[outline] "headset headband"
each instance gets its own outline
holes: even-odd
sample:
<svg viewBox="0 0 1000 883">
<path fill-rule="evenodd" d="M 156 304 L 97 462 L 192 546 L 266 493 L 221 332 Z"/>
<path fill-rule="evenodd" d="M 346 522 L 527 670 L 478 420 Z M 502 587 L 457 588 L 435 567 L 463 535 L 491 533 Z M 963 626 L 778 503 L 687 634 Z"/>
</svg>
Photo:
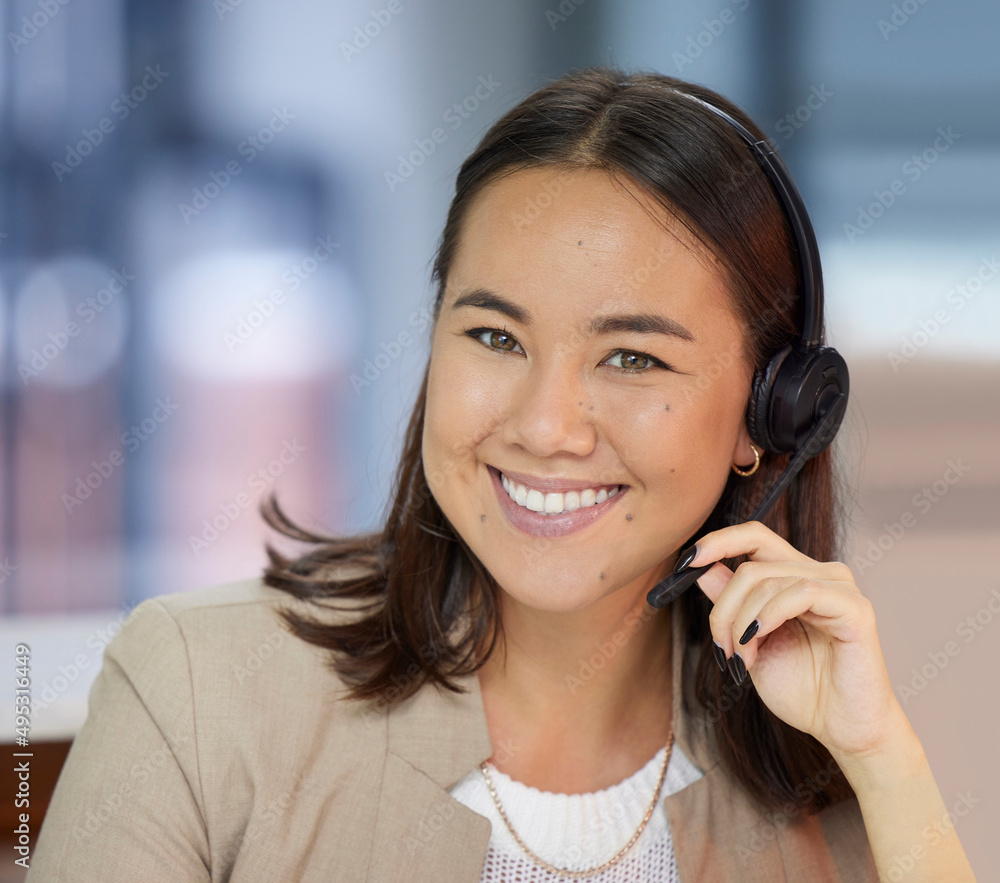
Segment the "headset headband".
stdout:
<svg viewBox="0 0 1000 883">
<path fill-rule="evenodd" d="M 798 259 L 801 288 L 799 299 L 799 328 L 802 345 L 809 348 L 819 346 L 822 340 L 823 308 L 823 285 L 818 243 L 801 195 L 782 159 L 766 140 L 759 140 L 743 125 L 726 112 L 702 99 L 685 92 L 677 92 L 695 101 L 726 120 L 751 150 L 756 161 L 766 174 L 783 208 L 794 238 Z"/>
</svg>

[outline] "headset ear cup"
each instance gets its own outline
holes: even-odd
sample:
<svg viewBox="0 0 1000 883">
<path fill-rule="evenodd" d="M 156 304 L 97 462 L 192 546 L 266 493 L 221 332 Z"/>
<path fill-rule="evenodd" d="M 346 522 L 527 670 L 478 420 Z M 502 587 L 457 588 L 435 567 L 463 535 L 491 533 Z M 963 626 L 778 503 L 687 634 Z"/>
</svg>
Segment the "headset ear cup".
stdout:
<svg viewBox="0 0 1000 883">
<path fill-rule="evenodd" d="M 751 440 L 766 451 L 773 453 L 785 453 L 773 444 L 770 429 L 770 418 L 775 380 L 781 368 L 791 351 L 791 347 L 786 347 L 773 356 L 763 369 L 755 372 L 751 384 L 751 392 L 746 414 L 746 424 Z"/>
<path fill-rule="evenodd" d="M 796 348 L 785 357 L 772 379 L 772 384 L 768 391 L 766 430 L 771 450 L 780 453 L 794 453 L 800 449 L 806 438 L 833 406 L 839 410 L 826 432 L 814 442 L 814 448 L 808 456 L 814 456 L 826 448 L 835 436 L 846 411 L 849 382 L 848 368 L 842 356 L 834 348 L 819 346 Z"/>
</svg>

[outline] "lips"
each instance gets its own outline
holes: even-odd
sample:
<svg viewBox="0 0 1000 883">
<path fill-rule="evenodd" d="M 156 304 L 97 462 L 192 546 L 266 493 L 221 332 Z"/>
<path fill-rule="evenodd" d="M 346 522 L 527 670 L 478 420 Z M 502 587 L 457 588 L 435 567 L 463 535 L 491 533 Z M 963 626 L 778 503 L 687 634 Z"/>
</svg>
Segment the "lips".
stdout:
<svg viewBox="0 0 1000 883">
<path fill-rule="evenodd" d="M 488 470 L 496 491 L 501 508 L 513 525 L 524 532 L 537 536 L 552 537 L 563 536 L 584 529 L 607 513 L 627 493 L 628 485 L 591 484 L 557 479 L 538 479 L 518 473 L 502 473 L 491 465 Z"/>
</svg>

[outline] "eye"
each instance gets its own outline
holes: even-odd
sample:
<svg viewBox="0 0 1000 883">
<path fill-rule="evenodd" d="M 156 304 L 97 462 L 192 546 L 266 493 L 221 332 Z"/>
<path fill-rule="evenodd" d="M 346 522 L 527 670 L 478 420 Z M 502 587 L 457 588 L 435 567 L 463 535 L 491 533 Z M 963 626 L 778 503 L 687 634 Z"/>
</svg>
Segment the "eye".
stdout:
<svg viewBox="0 0 1000 883">
<path fill-rule="evenodd" d="M 669 370 L 669 366 L 663 362 L 649 354 L 638 351 L 617 350 L 608 357 L 603 364 L 607 364 L 624 372 L 634 374 L 647 372 L 651 368 L 656 367 Z"/>
<path fill-rule="evenodd" d="M 515 338 L 508 331 L 492 328 L 474 328 L 466 331 L 465 333 L 488 348 L 500 352 L 524 352 Z"/>
</svg>

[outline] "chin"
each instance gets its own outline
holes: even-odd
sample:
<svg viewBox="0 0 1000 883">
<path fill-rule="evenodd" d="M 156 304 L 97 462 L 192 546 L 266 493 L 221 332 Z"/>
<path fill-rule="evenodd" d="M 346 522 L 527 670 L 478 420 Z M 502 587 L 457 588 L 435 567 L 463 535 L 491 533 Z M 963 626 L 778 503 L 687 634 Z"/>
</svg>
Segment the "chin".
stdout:
<svg viewBox="0 0 1000 883">
<path fill-rule="evenodd" d="M 490 572 L 507 598 L 516 603 L 535 610 L 554 613 L 569 613 L 584 610 L 602 602 L 626 588 L 635 578 L 623 580 L 620 571 L 615 575 L 609 563 L 595 563 L 590 567 L 578 561 L 561 563 L 550 561 L 547 567 L 538 563 L 530 564 L 522 572 L 515 572 L 508 564 Z M 639 599 L 638 593 L 635 598 L 622 598 L 620 602 L 632 607 Z"/>
<path fill-rule="evenodd" d="M 590 591 L 581 591 L 581 585 L 553 587 L 551 584 L 545 587 L 519 585 L 512 589 L 500 582 L 501 588 L 508 599 L 533 610 L 552 613 L 570 613 L 586 609 L 595 603 L 603 599 L 604 595 L 594 591 L 592 586 Z"/>
</svg>

